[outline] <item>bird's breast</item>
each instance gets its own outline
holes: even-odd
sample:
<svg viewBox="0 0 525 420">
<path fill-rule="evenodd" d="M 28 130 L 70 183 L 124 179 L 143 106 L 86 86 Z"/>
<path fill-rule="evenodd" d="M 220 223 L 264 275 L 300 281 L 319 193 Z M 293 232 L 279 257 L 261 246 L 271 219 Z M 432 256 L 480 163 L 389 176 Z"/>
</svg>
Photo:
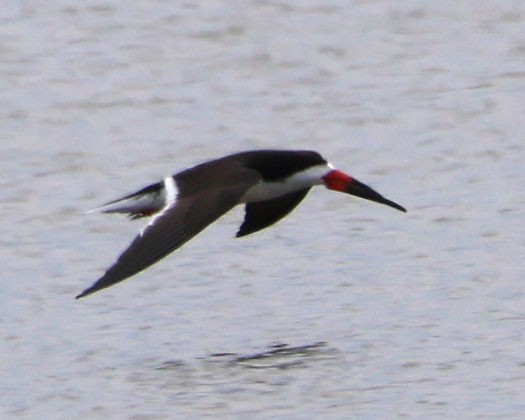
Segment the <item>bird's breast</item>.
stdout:
<svg viewBox="0 0 525 420">
<path fill-rule="evenodd" d="M 296 173 L 289 177 L 282 180 L 274 181 L 263 181 L 250 188 L 244 195 L 241 200 L 242 203 L 264 201 L 279 197 L 287 194 L 317 185 L 322 184 L 322 176 L 324 176 L 329 169 L 327 165 L 317 165 Z"/>
</svg>

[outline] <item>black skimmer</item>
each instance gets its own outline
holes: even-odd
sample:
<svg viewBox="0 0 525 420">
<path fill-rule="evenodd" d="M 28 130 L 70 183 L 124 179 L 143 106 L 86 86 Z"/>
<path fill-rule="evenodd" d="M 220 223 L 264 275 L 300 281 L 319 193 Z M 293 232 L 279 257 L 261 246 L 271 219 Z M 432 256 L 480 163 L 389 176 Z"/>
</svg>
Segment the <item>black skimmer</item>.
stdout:
<svg viewBox="0 0 525 420">
<path fill-rule="evenodd" d="M 336 169 L 316 151 L 257 150 L 238 153 L 197 165 L 126 196 L 96 208 L 91 212 L 124 213 L 133 219 L 151 215 L 149 222 L 102 277 L 75 298 L 81 298 L 122 281 L 134 275 L 155 263 L 184 244 L 221 216 L 238 204 L 245 204 L 245 218 L 236 235 L 241 237 L 258 231 L 272 225 L 292 211 L 303 199 L 314 185 L 324 185 L 329 189 L 345 193 L 386 205 L 405 212 L 405 208 L 381 195 L 363 183 Z"/>
</svg>

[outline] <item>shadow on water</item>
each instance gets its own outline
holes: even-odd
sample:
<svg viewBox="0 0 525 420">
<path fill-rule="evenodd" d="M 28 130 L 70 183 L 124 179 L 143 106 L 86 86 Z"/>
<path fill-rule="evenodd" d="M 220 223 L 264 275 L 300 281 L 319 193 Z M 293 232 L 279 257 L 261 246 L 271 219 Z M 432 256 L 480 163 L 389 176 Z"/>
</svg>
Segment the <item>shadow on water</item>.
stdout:
<svg viewBox="0 0 525 420">
<path fill-rule="evenodd" d="M 248 354 L 238 352 L 214 353 L 198 358 L 169 360 L 156 366 L 152 369 L 144 365 L 133 368 L 128 378 L 131 383 L 138 384 L 144 389 L 151 388 L 179 404 L 183 404 L 187 408 L 199 403 L 204 396 L 209 401 L 215 401 L 218 406 L 226 407 L 234 401 L 245 403 L 247 395 L 277 395 L 281 396 L 284 388 L 307 378 L 324 378 L 327 372 L 342 372 L 341 367 L 345 360 L 341 352 L 324 342 L 315 342 L 301 345 L 273 344 L 264 349 Z"/>
<path fill-rule="evenodd" d="M 254 369 L 285 369 L 302 366 L 306 365 L 308 361 L 317 361 L 324 360 L 335 357 L 337 350 L 328 346 L 327 342 L 314 342 L 316 343 L 294 346 L 283 343 L 273 344 L 263 351 L 244 355 L 232 352 L 222 353 L 213 353 L 201 360 L 206 363 L 212 363 L 225 368 L 230 367 L 238 367 Z M 178 369 L 184 366 L 186 362 L 174 360 L 165 362 L 156 369 L 163 370 Z"/>
</svg>

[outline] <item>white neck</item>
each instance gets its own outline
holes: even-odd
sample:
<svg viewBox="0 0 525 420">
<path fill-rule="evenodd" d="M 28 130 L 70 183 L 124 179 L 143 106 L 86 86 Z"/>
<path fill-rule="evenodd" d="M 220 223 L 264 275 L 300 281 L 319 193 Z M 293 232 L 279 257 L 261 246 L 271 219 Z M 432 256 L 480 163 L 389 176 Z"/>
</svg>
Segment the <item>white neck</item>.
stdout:
<svg viewBox="0 0 525 420">
<path fill-rule="evenodd" d="M 252 187 L 246 192 L 241 201 L 242 203 L 250 202 L 263 201 L 278 197 L 289 193 L 313 186 L 322 184 L 323 182 L 322 178 L 333 168 L 330 164 L 324 164 L 322 165 L 317 165 L 296 173 L 289 177 L 281 181 L 269 182 L 262 182 Z"/>
</svg>

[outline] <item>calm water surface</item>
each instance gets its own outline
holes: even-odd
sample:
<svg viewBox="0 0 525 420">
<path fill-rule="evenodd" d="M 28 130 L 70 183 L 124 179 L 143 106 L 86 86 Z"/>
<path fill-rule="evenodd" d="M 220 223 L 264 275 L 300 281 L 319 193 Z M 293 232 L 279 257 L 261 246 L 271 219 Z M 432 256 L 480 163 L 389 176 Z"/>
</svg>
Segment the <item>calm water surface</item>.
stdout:
<svg viewBox="0 0 525 420">
<path fill-rule="evenodd" d="M 122 1 L 7 1 L 0 13 L 0 197 L 2 204 L 0 327 L 0 418 L 265 418 L 273 419 L 342 418 L 522 418 L 525 408 L 525 218 L 525 139 L 522 119 L 525 114 L 525 3 L 516 1 L 300 1 L 210 1 L 202 2 Z M 72 298 L 97 278 L 140 229 L 142 224 L 104 215 L 83 216 L 81 212 L 203 160 L 239 150 L 272 147 L 317 149 L 338 166 L 410 209 L 407 214 L 318 188 L 286 221 L 241 241 L 232 238 L 242 218 L 242 208 L 231 212 L 174 255 L 131 280 L 78 302 Z"/>
</svg>

